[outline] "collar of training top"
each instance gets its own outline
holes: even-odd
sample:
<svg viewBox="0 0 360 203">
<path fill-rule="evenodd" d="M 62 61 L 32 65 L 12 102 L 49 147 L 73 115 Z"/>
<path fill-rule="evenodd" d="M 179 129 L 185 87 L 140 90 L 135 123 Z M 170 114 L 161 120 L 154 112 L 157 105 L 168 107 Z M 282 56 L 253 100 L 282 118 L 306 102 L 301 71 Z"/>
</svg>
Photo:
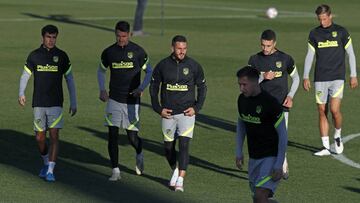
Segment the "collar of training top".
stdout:
<svg viewBox="0 0 360 203">
<path fill-rule="evenodd" d="M 178 60 L 174 54 L 173 52 L 170 56 L 170 58 L 176 62 L 180 62 L 179 63 L 186 61 L 188 57 L 186 56 L 188 55 L 185 56 L 183 60 Z"/>
<path fill-rule="evenodd" d="M 49 49 L 44 46 L 44 44 L 41 44 L 40 46 L 40 50 L 41 49 L 45 51 L 51 52 L 57 48 L 55 45 L 53 48 Z"/>
</svg>

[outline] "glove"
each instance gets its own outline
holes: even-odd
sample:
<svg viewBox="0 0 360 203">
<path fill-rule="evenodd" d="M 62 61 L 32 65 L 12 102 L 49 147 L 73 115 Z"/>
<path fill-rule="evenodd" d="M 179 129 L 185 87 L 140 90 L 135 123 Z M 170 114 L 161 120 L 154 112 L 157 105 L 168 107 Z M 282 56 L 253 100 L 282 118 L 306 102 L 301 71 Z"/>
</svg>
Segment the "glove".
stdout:
<svg viewBox="0 0 360 203">
<path fill-rule="evenodd" d="M 142 94 L 142 90 L 139 88 L 137 88 L 133 90 L 130 94 L 134 97 L 140 97 Z"/>
</svg>

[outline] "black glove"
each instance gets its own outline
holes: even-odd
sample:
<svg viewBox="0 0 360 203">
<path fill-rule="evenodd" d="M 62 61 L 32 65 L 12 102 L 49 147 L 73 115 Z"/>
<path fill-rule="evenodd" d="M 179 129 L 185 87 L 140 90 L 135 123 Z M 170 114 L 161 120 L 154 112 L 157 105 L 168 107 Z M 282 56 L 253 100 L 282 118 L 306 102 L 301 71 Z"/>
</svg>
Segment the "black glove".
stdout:
<svg viewBox="0 0 360 203">
<path fill-rule="evenodd" d="M 139 88 L 137 88 L 133 90 L 130 94 L 134 97 L 140 97 L 142 93 L 142 90 Z"/>
</svg>

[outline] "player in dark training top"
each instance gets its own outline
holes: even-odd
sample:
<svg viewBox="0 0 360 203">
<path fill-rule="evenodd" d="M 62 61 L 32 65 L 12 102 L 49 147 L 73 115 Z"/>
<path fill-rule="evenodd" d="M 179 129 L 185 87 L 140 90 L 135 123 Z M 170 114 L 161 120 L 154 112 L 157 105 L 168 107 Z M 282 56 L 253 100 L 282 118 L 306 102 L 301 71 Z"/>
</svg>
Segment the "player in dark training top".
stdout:
<svg viewBox="0 0 360 203">
<path fill-rule="evenodd" d="M 142 139 L 138 136 L 139 124 L 140 97 L 142 96 L 144 90 L 150 82 L 152 73 L 152 69 L 149 62 L 149 58 L 143 48 L 129 40 L 131 34 L 129 22 L 119 21 L 116 25 L 115 30 L 116 42 L 104 50 L 101 55 L 101 62 L 98 69 L 98 81 L 100 92 L 100 101 L 107 102 L 105 120 L 105 125 L 108 126 L 108 150 L 111 161 L 112 171 L 112 175 L 108 180 L 113 181 L 120 180 L 120 173 L 118 157 L 118 136 L 119 128 L 125 129 L 131 144 L 136 149 L 136 164 L 135 168 L 136 174 L 141 175 L 144 169 L 142 146 Z M 110 68 L 110 74 L 109 95 L 105 87 L 105 73 Z M 141 71 L 146 73 L 143 81 L 141 84 Z"/>
<path fill-rule="evenodd" d="M 207 88 L 203 70 L 200 64 L 187 55 L 187 40 L 185 36 L 177 35 L 173 37 L 171 45 L 172 53 L 157 64 L 154 70 L 151 82 L 150 89 L 151 100 L 154 111 L 161 115 L 162 119 L 162 131 L 164 139 L 165 155 L 170 166 L 173 171 L 169 184 L 176 191 L 184 192 L 184 179 L 189 161 L 189 153 L 190 141 L 193 136 L 193 132 L 195 125 L 195 118 L 204 104 Z M 179 151 L 178 166 L 175 146 L 177 139 L 179 143 Z M 159 101 L 159 90 L 161 100 Z"/>
<path fill-rule="evenodd" d="M 296 66 L 293 58 L 289 55 L 281 51 L 276 48 L 276 33 L 272 30 L 265 30 L 261 35 L 260 41 L 262 51 L 250 57 L 248 63 L 250 66 L 256 69 L 260 72 L 260 78 L 259 80 L 261 88 L 277 99 L 279 103 L 283 105 L 284 110 L 284 114 L 286 126 L 288 129 L 288 124 L 289 110 L 293 105 L 293 99 L 296 92 L 298 88 L 300 81 Z M 289 174 L 288 165 L 286 157 L 283 165 L 284 179 L 287 179 Z M 290 89 L 288 87 L 288 76 L 291 76 L 292 82 Z"/>
<path fill-rule="evenodd" d="M 321 25 L 311 30 L 308 40 L 308 51 L 305 60 L 304 67 L 303 86 L 306 91 L 309 91 L 311 87 L 309 77 L 309 75 L 314 57 L 316 56 L 314 79 L 315 83 L 315 96 L 319 114 L 319 127 L 323 148 L 314 154 L 317 156 L 326 156 L 331 154 L 330 150 L 329 131 L 329 123 L 327 115 L 328 108 L 330 110 L 334 122 L 335 131 L 334 135 L 335 147 L 335 152 L 338 154 L 342 154 L 344 147 L 341 138 L 342 116 L 340 109 L 344 86 L 345 76 L 345 53 L 348 54 L 350 69 L 350 87 L 354 90 L 358 85 L 356 69 L 356 61 L 352 44 L 352 40 L 347 30 L 343 27 L 332 22 L 333 17 L 329 5 L 322 5 L 318 6 L 315 12 Z M 327 106 L 329 103 L 329 108 Z"/>
<path fill-rule="evenodd" d="M 40 47 L 30 53 L 26 61 L 23 73 L 20 80 L 19 97 L 18 101 L 21 106 L 25 106 L 26 101 L 25 90 L 30 76 L 34 74 L 34 83 L 32 104 L 34 115 L 34 129 L 40 153 L 43 159 L 44 165 L 40 172 L 39 176 L 50 182 L 55 181 L 54 170 L 58 152 L 59 131 L 63 126 L 63 116 L 62 112 L 63 102 L 63 96 L 62 79 L 65 77 L 70 97 L 70 107 L 69 112 L 73 117 L 77 111 L 75 87 L 72 71 L 71 63 L 66 53 L 55 46 L 58 33 L 58 28 L 53 25 L 46 25 L 42 30 L 42 43 Z M 46 131 L 49 131 L 50 143 L 50 147 L 46 143 Z"/>
<path fill-rule="evenodd" d="M 241 93 L 238 99 L 238 108 L 239 116 L 237 128 L 236 147 L 236 165 L 241 169 L 244 161 L 243 148 L 244 139 L 246 134 L 248 147 L 249 157 L 248 172 L 250 187 L 253 194 L 254 202 L 268 202 L 268 197 L 274 193 L 279 182 L 283 174 L 282 166 L 284 161 L 287 144 L 287 133 L 282 105 L 273 97 L 267 92 L 262 90 L 258 82 L 259 78 L 259 72 L 250 66 L 246 66 L 237 72 L 238 81 Z"/>
</svg>

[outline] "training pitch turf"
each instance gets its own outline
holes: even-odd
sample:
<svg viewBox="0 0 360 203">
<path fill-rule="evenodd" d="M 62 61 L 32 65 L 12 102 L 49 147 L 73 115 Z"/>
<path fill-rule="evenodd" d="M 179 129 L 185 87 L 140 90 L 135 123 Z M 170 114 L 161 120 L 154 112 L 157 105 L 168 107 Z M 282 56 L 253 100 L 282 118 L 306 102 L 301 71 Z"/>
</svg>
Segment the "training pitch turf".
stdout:
<svg viewBox="0 0 360 203">
<path fill-rule="evenodd" d="M 233 0 L 196 0 L 164 1 L 164 20 L 161 19 L 161 0 L 149 1 L 145 14 L 144 27 L 150 36 L 131 38 L 146 49 L 150 57 L 151 64 L 155 65 L 160 59 L 170 54 L 170 40 L 176 34 L 185 34 L 189 40 L 188 54 L 200 62 L 204 68 L 208 87 L 208 94 L 204 107 L 198 117 L 190 150 L 191 155 L 184 193 L 176 193 L 166 188 L 171 172 L 164 156 L 159 116 L 151 110 L 148 88 L 142 100 L 140 135 L 144 138 L 145 174 L 140 177 L 134 174 L 135 152 L 129 144 L 123 130 L 119 143 L 122 180 L 114 183 L 106 180 L 111 172 L 107 150 L 107 129 L 102 125 L 105 106 L 99 99 L 96 72 L 102 50 L 114 42 L 113 27 L 118 20 L 123 19 L 132 23 L 136 0 L 64 0 L 60 1 L 40 0 L 0 0 L 0 94 L 0 202 L 231 202 L 251 202 L 246 170 L 240 172 L 235 166 L 235 122 L 237 118 L 237 98 L 239 91 L 235 74 L 238 68 L 246 65 L 249 56 L 260 50 L 259 36 L 264 29 L 271 28 L 277 32 L 278 48 L 293 56 L 302 78 L 304 58 L 307 50 L 307 39 L 309 31 L 318 24 L 313 11 L 323 1 L 307 0 L 302 1 L 290 0 L 269 1 Z M 294 100 L 294 107 L 290 113 L 288 158 L 290 169 L 290 178 L 279 185 L 275 198 L 280 202 L 358 202 L 360 198 L 360 136 L 355 136 L 345 143 L 344 156 L 352 161 L 353 165 L 345 164 L 331 156 L 322 158 L 311 156 L 321 145 L 317 125 L 317 115 L 313 89 L 307 93 L 300 86 Z M 61 130 L 59 158 L 55 171 L 57 179 L 56 183 L 47 183 L 37 176 L 42 164 L 32 130 L 32 78 L 26 91 L 27 106 L 22 108 L 17 104 L 19 80 L 27 54 L 40 45 L 40 28 L 47 24 L 56 24 L 60 29 L 57 45 L 68 53 L 73 66 L 78 99 L 78 114 L 74 117 L 65 114 L 65 128 Z M 360 57 L 360 26 L 358 21 L 360 4 L 357 0 L 342 1 L 333 0 L 327 2 L 333 9 L 335 15 L 334 22 L 346 27 L 351 34 L 356 56 Z M 347 82 L 342 107 L 344 121 L 342 133 L 344 137 L 360 133 L 359 120 L 360 110 L 359 105 L 360 89 L 350 90 Z M 265 19 L 264 14 L 266 7 L 275 6 L 279 11 L 279 16 L 273 20 Z M 64 114 L 69 106 L 67 89 L 64 82 L 65 99 Z"/>
</svg>

